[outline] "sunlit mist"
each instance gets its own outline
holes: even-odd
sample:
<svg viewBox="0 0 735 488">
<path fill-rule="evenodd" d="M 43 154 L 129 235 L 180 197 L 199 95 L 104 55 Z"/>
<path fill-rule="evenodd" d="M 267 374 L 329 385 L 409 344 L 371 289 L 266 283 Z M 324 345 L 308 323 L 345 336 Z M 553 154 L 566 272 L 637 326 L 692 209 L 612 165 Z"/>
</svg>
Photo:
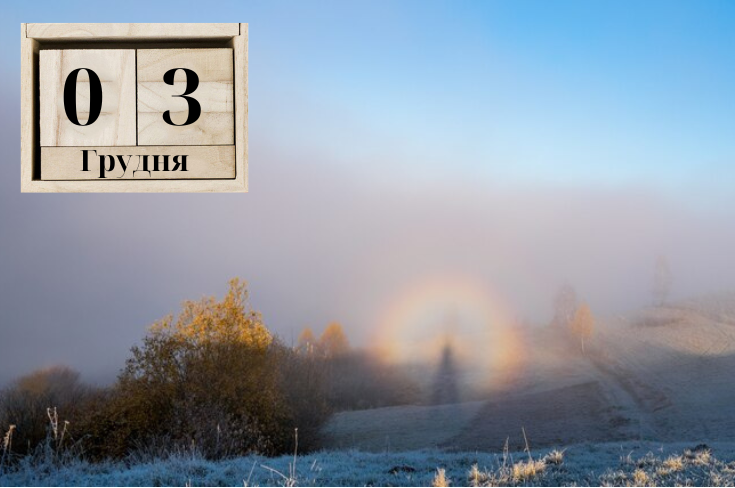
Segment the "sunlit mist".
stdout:
<svg viewBox="0 0 735 488">
<path fill-rule="evenodd" d="M 525 359 L 520 327 L 505 304 L 491 288 L 483 283 L 465 277 L 449 276 L 437 276 L 412 285 L 399 294 L 384 314 L 376 329 L 372 344 L 384 360 L 395 363 L 412 362 L 437 365 L 446 346 L 451 348 L 453 355 L 460 367 L 467 368 L 482 383 L 492 386 L 497 386 L 511 380 Z"/>
</svg>

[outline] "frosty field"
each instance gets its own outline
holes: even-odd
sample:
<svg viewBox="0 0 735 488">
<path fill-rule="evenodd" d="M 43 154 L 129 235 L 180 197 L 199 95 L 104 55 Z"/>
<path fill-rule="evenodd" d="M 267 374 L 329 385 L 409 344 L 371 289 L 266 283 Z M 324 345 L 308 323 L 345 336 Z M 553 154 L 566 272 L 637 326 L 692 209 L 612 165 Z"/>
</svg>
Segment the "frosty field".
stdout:
<svg viewBox="0 0 735 488">
<path fill-rule="evenodd" d="M 78 462 L 56 466 L 49 464 L 25 464 L 20 470 L 0 476 L 0 485 L 57 486 L 376 486 L 537 486 L 552 485 L 655 486 L 731 486 L 735 481 L 735 443 L 719 443 L 708 446 L 694 446 L 683 444 L 633 443 L 574 444 L 562 451 L 536 450 L 530 454 L 523 452 L 502 453 L 443 452 L 434 450 L 370 453 L 355 451 L 325 451 L 303 456 L 287 456 L 268 458 L 255 456 L 212 462 L 193 456 L 179 455 L 163 460 L 131 464 L 117 463 L 90 464 Z M 444 480 L 439 475 L 439 470 L 444 470 Z"/>
</svg>

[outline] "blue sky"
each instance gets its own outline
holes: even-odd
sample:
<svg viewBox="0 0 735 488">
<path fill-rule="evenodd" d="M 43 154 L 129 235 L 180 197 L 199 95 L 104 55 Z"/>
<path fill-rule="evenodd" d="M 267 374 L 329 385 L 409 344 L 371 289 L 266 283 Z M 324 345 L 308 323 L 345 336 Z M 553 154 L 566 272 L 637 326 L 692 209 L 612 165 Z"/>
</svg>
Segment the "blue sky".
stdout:
<svg viewBox="0 0 735 488">
<path fill-rule="evenodd" d="M 732 172 L 735 95 L 735 56 L 732 28 L 735 23 L 735 7 L 731 3 L 683 2 L 454 2 L 444 3 L 355 4 L 302 8 L 275 33 L 267 33 L 275 57 L 288 56 L 268 70 L 309 102 L 336 111 L 334 118 L 300 129 L 301 119 L 291 130 L 337 151 L 352 152 L 355 144 L 363 144 L 366 151 L 385 145 L 403 156 L 399 164 L 430 171 L 480 177 L 573 184 L 643 183 L 678 190 L 683 184 L 714 185 L 732 181 Z M 364 138 L 344 135 L 345 150 L 333 136 L 342 132 L 343 118 L 360 129 Z"/>
<path fill-rule="evenodd" d="M 368 338 L 394 299 L 425 279 L 459 276 L 484 283 L 519 317 L 543 325 L 551 313 L 551 298 L 561 282 L 570 281 L 599 317 L 649 304 L 651 269 L 659 254 L 668 256 L 674 274 L 676 298 L 735 288 L 735 254 L 735 135 L 735 2 L 689 1 L 601 2 L 521 1 L 451 2 L 158 2 L 133 0 L 124 2 L 2 2 L 0 9 L 0 308 L 0 381 L 45 364 L 66 363 L 98 378 L 110 378 L 151 322 L 176 310 L 183 299 L 223 293 L 231 276 L 249 281 L 254 306 L 263 313 L 267 325 L 287 339 L 307 325 L 318 330 L 332 319 L 342 322 L 356 343 Z M 19 23 L 23 22 L 249 22 L 250 26 L 249 87 L 250 193 L 229 195 L 32 195 L 19 192 Z"/>
</svg>

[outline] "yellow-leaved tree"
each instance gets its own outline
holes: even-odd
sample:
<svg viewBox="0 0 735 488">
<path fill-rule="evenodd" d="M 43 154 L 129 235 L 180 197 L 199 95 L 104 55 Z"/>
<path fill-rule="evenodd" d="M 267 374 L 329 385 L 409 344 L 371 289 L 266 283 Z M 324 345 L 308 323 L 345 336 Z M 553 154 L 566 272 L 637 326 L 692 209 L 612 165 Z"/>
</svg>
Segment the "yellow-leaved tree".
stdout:
<svg viewBox="0 0 735 488">
<path fill-rule="evenodd" d="M 595 320 L 593 315 L 589 307 L 586 303 L 582 303 L 577 309 L 571 322 L 570 326 L 572 334 L 580 340 L 582 353 L 584 354 L 585 350 L 585 341 L 591 337 L 594 330 Z"/>
<path fill-rule="evenodd" d="M 271 344 L 273 337 L 262 322 L 262 317 L 249 306 L 246 284 L 234 278 L 229 284 L 229 290 L 222 301 L 218 301 L 213 297 L 206 297 L 198 301 L 184 301 L 182 311 L 175 321 L 169 316 L 151 326 L 151 334 L 177 338 L 196 348 L 211 344 L 223 344 L 242 345 L 257 350 L 263 350 Z"/>
<path fill-rule="evenodd" d="M 310 327 L 305 327 L 301 332 L 298 338 L 297 345 L 297 351 L 304 353 L 312 353 L 317 343 L 315 335 Z"/>
<path fill-rule="evenodd" d="M 333 322 L 326 327 L 319 340 L 319 348 L 326 356 L 331 357 L 341 356 L 349 352 L 349 342 L 345 333 L 342 327 L 339 323 Z"/>
<path fill-rule="evenodd" d="M 289 396 L 288 384 L 303 371 L 309 370 L 308 389 L 301 392 L 306 395 L 319 395 L 319 376 L 302 363 L 309 358 L 295 358 L 296 354 L 279 343 L 263 324 L 261 316 L 250 307 L 245 283 L 233 279 L 223 300 L 208 297 L 195 301 L 186 301 L 178 317 L 169 316 L 154 324 L 140 346 L 132 347 L 132 354 L 117 382 L 115 399 L 94 425 L 97 431 L 92 434 L 101 444 L 96 451 L 103 455 L 121 456 L 137 445 L 165 446 L 169 449 L 194 447 L 209 458 L 256 452 L 271 454 L 292 450 L 294 429 L 306 422 L 315 428 L 326 416 L 325 401 L 307 396 L 301 404 L 320 405 L 320 410 L 311 409 L 309 415 L 321 416 L 316 419 L 304 419 Z"/>
</svg>

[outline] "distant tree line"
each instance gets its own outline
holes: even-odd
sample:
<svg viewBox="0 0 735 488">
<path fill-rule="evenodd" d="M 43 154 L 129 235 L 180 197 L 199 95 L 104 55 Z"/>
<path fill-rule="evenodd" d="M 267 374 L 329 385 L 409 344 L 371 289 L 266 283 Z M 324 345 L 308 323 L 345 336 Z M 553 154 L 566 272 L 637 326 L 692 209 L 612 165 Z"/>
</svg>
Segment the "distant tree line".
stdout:
<svg viewBox="0 0 735 488">
<path fill-rule="evenodd" d="M 559 287 L 553 301 L 554 314 L 551 322 L 551 326 L 567 332 L 579 342 L 581 351 L 585 353 L 585 342 L 589 341 L 595 331 L 595 318 L 589 306 L 585 303 L 578 300 L 577 293 L 572 285 L 565 283 Z M 668 302 L 673 282 L 673 276 L 668 261 L 665 256 L 659 256 L 655 262 L 651 292 L 654 306 L 659 307 L 665 306 Z"/>
</svg>

